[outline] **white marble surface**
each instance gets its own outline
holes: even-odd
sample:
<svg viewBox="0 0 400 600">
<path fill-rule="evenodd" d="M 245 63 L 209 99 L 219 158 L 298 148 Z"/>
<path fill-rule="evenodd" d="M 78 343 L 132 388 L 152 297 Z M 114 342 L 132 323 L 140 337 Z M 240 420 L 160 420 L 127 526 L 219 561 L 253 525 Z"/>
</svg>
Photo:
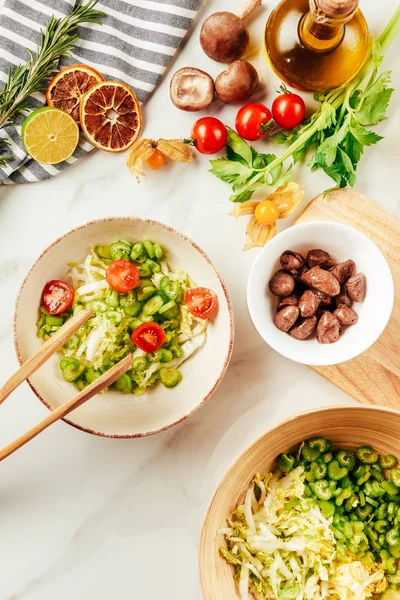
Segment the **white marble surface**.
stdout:
<svg viewBox="0 0 400 600">
<path fill-rule="evenodd" d="M 237 333 L 233 359 L 223 383 L 208 404 L 192 418 L 172 430 L 150 438 L 124 441 L 95 438 L 60 422 L 0 465 L 0 600 L 88 600 L 125 600 L 132 599 L 199 600 L 201 596 L 197 573 L 197 543 L 204 510 L 218 480 L 237 453 L 269 426 L 300 410 L 331 404 L 352 403 L 351 399 L 306 367 L 289 362 L 268 348 L 253 329 L 246 308 L 246 280 L 257 251 L 242 253 L 245 223 L 226 216 L 231 207 L 227 199 L 230 188 L 207 173 L 207 159 L 198 155 L 193 166 L 170 165 L 138 186 L 125 167 L 125 157 L 97 152 L 50 182 L 0 189 L 0 385 L 17 366 L 12 339 L 12 320 L 15 295 L 31 262 L 55 237 L 88 220 L 109 215 L 140 215 L 164 221 L 189 235 L 211 255 L 229 287 L 236 315 Z M 396 89 L 387 120 L 379 129 L 386 138 L 378 146 L 368 149 L 359 169 L 357 187 L 394 213 L 399 213 L 398 180 L 398 153 L 400 72 L 393 73 Z M 168 98 L 168 76 L 144 109 L 146 137 L 186 137 L 195 117 L 173 109 Z M 1 408 L 0 446 L 9 442 L 46 415 L 46 410 L 25 384 Z M 233 7 L 233 0 L 215 0 L 204 5 L 191 36 L 178 55 L 171 69 L 194 64 L 217 75 L 218 67 L 201 54 L 197 40 L 200 20 L 214 10 Z M 398 4 L 396 0 L 363 0 L 362 5 L 373 31 L 378 33 Z M 307 201 L 328 186 L 326 177 L 302 169 L 296 178 L 305 185 Z M 236 109 L 215 104 L 209 112 L 223 115 L 224 122 L 232 124 Z M 267 5 L 250 26 L 256 40 L 272 2 Z M 394 69 L 400 43 L 388 53 L 385 67 Z M 265 66 L 269 92 L 259 97 L 271 102 L 273 81 Z"/>
</svg>

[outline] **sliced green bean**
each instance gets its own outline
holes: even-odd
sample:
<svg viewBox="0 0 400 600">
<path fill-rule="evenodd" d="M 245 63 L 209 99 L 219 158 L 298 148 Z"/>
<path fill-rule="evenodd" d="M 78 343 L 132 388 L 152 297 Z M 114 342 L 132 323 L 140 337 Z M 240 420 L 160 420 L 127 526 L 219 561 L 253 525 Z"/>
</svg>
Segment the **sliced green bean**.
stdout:
<svg viewBox="0 0 400 600">
<path fill-rule="evenodd" d="M 155 251 L 155 256 L 159 261 L 163 256 L 163 250 L 160 244 L 158 243 L 153 243 L 154 253 Z"/>
<path fill-rule="evenodd" d="M 398 462 L 396 457 L 393 455 L 389 454 L 387 455 L 380 455 L 379 458 L 379 462 L 380 466 L 384 469 L 390 469 L 396 467 Z"/>
<path fill-rule="evenodd" d="M 130 258 L 132 261 L 136 261 L 140 258 L 145 255 L 145 250 L 144 246 L 141 242 L 137 242 L 132 245 L 131 253 L 130 254 Z"/>
<path fill-rule="evenodd" d="M 122 259 L 129 260 L 131 251 L 131 245 L 126 242 L 122 241 L 118 241 L 111 244 L 110 249 L 110 256 L 113 261 Z"/>
<path fill-rule="evenodd" d="M 165 387 L 170 388 L 174 387 L 181 381 L 182 377 L 179 369 L 162 367 L 159 372 L 161 382 L 162 382 Z"/>
<path fill-rule="evenodd" d="M 378 462 L 379 454 L 371 447 L 366 445 L 361 447 L 357 449 L 356 454 L 359 461 L 364 464 L 370 465 Z"/>
<path fill-rule="evenodd" d="M 115 386 L 117 390 L 123 392 L 121 393 L 127 394 L 131 393 L 132 389 L 132 381 L 128 374 L 126 373 L 125 373 L 119 377 L 115 382 Z"/>
<path fill-rule="evenodd" d="M 118 308 L 120 303 L 119 298 L 119 293 L 112 289 L 107 299 L 107 303 L 109 307 L 114 308 Z"/>
<path fill-rule="evenodd" d="M 147 300 L 153 296 L 156 292 L 157 291 L 155 287 L 153 286 L 147 286 L 145 287 L 137 290 L 137 299 L 141 302 L 143 302 Z"/>
<path fill-rule="evenodd" d="M 60 366 L 62 373 L 64 379 L 69 382 L 73 382 L 77 380 L 82 376 L 86 369 L 86 367 L 80 363 L 78 359 L 71 357 L 65 357 L 60 361 Z"/>
<path fill-rule="evenodd" d="M 108 307 L 107 306 L 106 302 L 105 302 L 101 300 L 93 300 L 91 303 L 91 307 L 95 313 L 102 312 L 102 313 L 106 311 Z"/>
<path fill-rule="evenodd" d="M 156 295 L 149 300 L 147 302 L 143 307 L 143 311 L 145 315 L 153 315 L 159 311 L 159 310 L 163 305 L 163 300 L 158 296 Z"/>
<path fill-rule="evenodd" d="M 400 468 L 395 468 L 390 471 L 390 481 L 398 488 L 400 488 Z"/>
<path fill-rule="evenodd" d="M 348 450 L 339 450 L 337 453 L 336 458 L 340 466 L 346 468 L 350 471 L 354 469 L 356 461 L 354 453 Z"/>
<path fill-rule="evenodd" d="M 154 259 L 156 257 L 155 250 L 153 244 L 150 240 L 144 240 L 142 243 L 150 259 Z"/>
<path fill-rule="evenodd" d="M 109 259 L 111 259 L 110 247 L 108 246 L 103 246 L 99 245 L 94 248 L 95 252 L 100 258 L 108 260 Z"/>
</svg>

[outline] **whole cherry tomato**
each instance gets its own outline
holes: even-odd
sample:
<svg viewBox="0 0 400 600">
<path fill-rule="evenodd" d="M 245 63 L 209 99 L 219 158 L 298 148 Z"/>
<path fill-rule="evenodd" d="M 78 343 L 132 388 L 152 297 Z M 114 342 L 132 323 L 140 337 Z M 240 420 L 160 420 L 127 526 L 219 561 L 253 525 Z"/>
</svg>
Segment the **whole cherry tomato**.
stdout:
<svg viewBox="0 0 400 600">
<path fill-rule="evenodd" d="M 244 140 L 253 141 L 260 139 L 266 135 L 270 129 L 273 123 L 271 111 L 265 106 L 263 104 L 254 102 L 255 103 L 249 103 L 241 107 L 237 114 L 235 124 L 238 133 Z"/>
<path fill-rule="evenodd" d="M 191 142 L 201 154 L 213 154 L 219 152 L 226 145 L 227 137 L 227 131 L 225 125 L 219 120 L 213 117 L 203 117 L 196 121 L 193 126 L 191 134 Z"/>
<path fill-rule="evenodd" d="M 145 163 L 149 168 L 153 170 L 157 170 L 161 168 L 165 163 L 165 156 L 160 150 L 156 149 L 153 153 L 145 162 Z"/>
<path fill-rule="evenodd" d="M 207 288 L 200 287 L 191 289 L 186 292 L 184 300 L 189 312 L 199 319 L 207 319 L 212 314 L 218 310 L 218 298 L 213 291 Z"/>
<path fill-rule="evenodd" d="M 131 338 L 132 342 L 139 348 L 145 352 L 151 353 L 157 350 L 166 340 L 166 335 L 162 327 L 154 322 L 145 322 L 138 326 L 133 332 Z"/>
<path fill-rule="evenodd" d="M 111 288 L 119 293 L 127 293 L 138 285 L 140 278 L 140 273 L 136 266 L 127 260 L 123 259 L 119 259 L 112 262 L 108 267 L 106 273 L 106 279 Z"/>
<path fill-rule="evenodd" d="M 43 306 L 48 313 L 52 315 L 56 315 L 64 313 L 72 304 L 74 297 L 74 289 L 67 283 L 60 280 L 52 280 L 45 284 L 42 295 Z"/>
<path fill-rule="evenodd" d="M 290 93 L 283 87 L 284 91 L 275 99 L 272 105 L 272 114 L 275 121 L 280 127 L 290 129 L 295 127 L 303 121 L 306 109 L 304 101 L 298 94 Z"/>
</svg>

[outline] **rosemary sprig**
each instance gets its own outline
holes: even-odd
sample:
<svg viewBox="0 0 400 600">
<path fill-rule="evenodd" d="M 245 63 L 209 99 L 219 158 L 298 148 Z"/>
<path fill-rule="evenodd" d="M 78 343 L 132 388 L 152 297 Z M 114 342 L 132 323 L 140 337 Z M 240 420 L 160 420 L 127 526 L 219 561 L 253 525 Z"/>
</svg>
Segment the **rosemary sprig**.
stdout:
<svg viewBox="0 0 400 600">
<path fill-rule="evenodd" d="M 57 18 L 53 15 L 47 24 L 45 30 L 41 30 L 41 40 L 37 47 L 35 55 L 27 49 L 30 59 L 13 70 L 9 69 L 7 81 L 0 93 L 0 129 L 14 120 L 21 114 L 33 106 L 29 97 L 35 92 L 44 91 L 51 77 L 58 67 L 58 62 L 62 56 L 67 56 L 73 48 L 78 38 L 75 30 L 81 23 L 90 22 L 101 24 L 100 20 L 104 13 L 94 8 L 99 0 L 89 0 L 85 5 L 82 0 L 77 0 L 74 10 L 68 15 L 62 18 Z M 0 165 L 4 166 L 7 157 L 0 157 Z"/>
</svg>

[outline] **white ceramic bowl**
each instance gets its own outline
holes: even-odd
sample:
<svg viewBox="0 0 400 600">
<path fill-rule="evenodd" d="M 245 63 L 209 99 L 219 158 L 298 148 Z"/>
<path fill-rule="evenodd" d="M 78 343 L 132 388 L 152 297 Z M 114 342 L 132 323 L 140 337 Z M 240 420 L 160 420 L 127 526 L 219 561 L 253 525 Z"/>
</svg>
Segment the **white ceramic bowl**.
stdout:
<svg viewBox="0 0 400 600">
<path fill-rule="evenodd" d="M 315 221 L 294 226 L 280 233 L 265 246 L 257 258 L 251 270 L 248 282 L 247 297 L 249 311 L 254 325 L 261 336 L 272 348 L 284 356 L 299 363 L 317 366 L 337 364 L 354 358 L 366 350 L 378 339 L 388 322 L 392 311 L 394 299 L 394 289 L 392 275 L 386 260 L 376 245 L 361 232 L 340 223 L 323 221 Z M 277 299 L 269 290 L 268 283 L 272 276 L 280 267 L 279 258 L 284 251 L 290 249 L 304 254 L 312 248 L 320 248 L 328 252 L 338 263 L 347 259 L 355 260 L 356 272 L 364 273 L 367 285 L 366 297 L 363 302 L 353 304 L 359 318 L 356 324 L 348 328 L 335 344 L 319 344 L 314 337 L 304 341 L 300 341 L 277 329 L 273 322 L 276 313 Z"/>
<path fill-rule="evenodd" d="M 139 397 L 109 391 L 93 398 L 69 415 L 66 422 L 90 433 L 110 437 L 138 437 L 153 434 L 173 426 L 186 418 L 198 409 L 214 392 L 224 376 L 232 353 L 234 334 L 234 324 L 231 303 L 225 286 L 209 258 L 193 241 L 169 227 L 158 222 L 131 217 L 118 217 L 93 221 L 71 231 L 58 239 L 44 251 L 29 270 L 17 297 L 14 322 L 14 337 L 16 350 L 20 365 L 39 348 L 42 342 L 36 335 L 36 325 L 42 290 L 46 282 L 52 279 L 65 279 L 68 271 L 67 262 L 75 262 L 83 259 L 94 244 L 107 245 L 118 239 L 134 240 L 151 239 L 158 242 L 168 250 L 167 260 L 172 267 L 186 270 L 198 285 L 213 289 L 219 298 L 219 313 L 208 326 L 206 343 L 195 355 L 187 360 L 181 367 L 183 378 L 177 387 L 169 389 L 159 385 L 153 390 Z M 59 368 L 60 355 L 56 355 L 38 370 L 29 380 L 30 386 L 41 401 L 49 408 L 54 409 L 73 396 L 76 390 L 72 384 L 64 381 Z"/>
</svg>

